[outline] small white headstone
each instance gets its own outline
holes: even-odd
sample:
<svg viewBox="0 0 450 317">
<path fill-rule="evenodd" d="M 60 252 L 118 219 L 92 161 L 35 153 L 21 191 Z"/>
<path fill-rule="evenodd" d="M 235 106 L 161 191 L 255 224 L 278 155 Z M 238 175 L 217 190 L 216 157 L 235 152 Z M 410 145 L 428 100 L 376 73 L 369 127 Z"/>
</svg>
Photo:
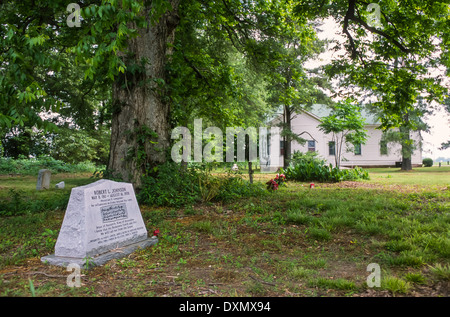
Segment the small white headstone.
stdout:
<svg viewBox="0 0 450 317">
<path fill-rule="evenodd" d="M 235 163 L 232 167 L 232 171 L 237 171 L 238 169 L 237 163 L 236 165 Z"/>
<path fill-rule="evenodd" d="M 50 188 L 51 171 L 47 169 L 43 169 L 39 170 L 36 188 L 37 190 L 48 189 Z"/>
<path fill-rule="evenodd" d="M 59 189 L 63 189 L 65 186 L 65 182 L 63 181 L 60 182 L 55 185 L 55 188 Z"/>
<path fill-rule="evenodd" d="M 55 247 L 55 254 L 40 258 L 42 261 L 53 265 L 66 266 L 72 262 L 81 266 L 92 266 L 101 265 L 112 259 L 126 256 L 139 248 L 143 248 L 157 243 L 157 236 L 148 238 L 147 232 L 134 192 L 132 184 L 107 180 L 100 180 L 91 184 L 73 188 L 70 197 L 63 223 Z"/>
</svg>

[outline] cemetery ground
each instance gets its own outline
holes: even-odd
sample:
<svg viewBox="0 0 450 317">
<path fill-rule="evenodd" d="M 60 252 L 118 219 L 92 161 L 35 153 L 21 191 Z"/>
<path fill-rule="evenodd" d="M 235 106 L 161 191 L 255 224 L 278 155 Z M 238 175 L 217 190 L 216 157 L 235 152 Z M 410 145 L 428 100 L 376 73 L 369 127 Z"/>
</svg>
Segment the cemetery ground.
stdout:
<svg viewBox="0 0 450 317">
<path fill-rule="evenodd" d="M 47 265 L 39 261 L 41 257 L 52 253 L 64 215 L 71 188 L 93 182 L 90 174 L 52 174 L 51 189 L 36 192 L 36 176 L 0 175 L 0 201 L 8 202 L 11 212 L 0 215 L 0 296 L 100 296 L 186 296 L 190 297 L 213 296 L 279 296 L 283 297 L 350 296 L 378 297 L 397 296 L 448 296 L 450 277 L 450 167 L 445 165 L 441 167 L 417 168 L 410 172 L 402 172 L 397 169 L 370 169 L 371 180 L 330 184 L 316 183 L 314 189 L 309 189 L 309 183 L 288 182 L 287 186 L 261 196 L 237 200 L 227 204 L 204 203 L 182 208 L 165 208 L 141 205 L 141 211 L 150 236 L 156 228 L 160 231 L 158 244 L 135 252 L 125 258 L 113 260 L 103 266 L 81 271 L 81 287 L 68 287 L 66 283 L 70 273 L 64 268 Z M 377 263 L 381 270 L 381 287 L 369 287 L 367 265 Z M 255 181 L 264 182 L 274 177 L 274 174 L 255 174 Z M 53 185 L 62 180 L 66 183 L 65 189 L 55 189 Z"/>
</svg>

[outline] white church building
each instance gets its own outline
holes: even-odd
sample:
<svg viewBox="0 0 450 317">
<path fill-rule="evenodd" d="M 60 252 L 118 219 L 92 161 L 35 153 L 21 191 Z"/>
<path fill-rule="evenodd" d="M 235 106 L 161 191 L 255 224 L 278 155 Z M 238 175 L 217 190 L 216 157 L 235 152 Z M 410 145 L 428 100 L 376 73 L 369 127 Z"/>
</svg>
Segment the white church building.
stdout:
<svg viewBox="0 0 450 317">
<path fill-rule="evenodd" d="M 401 145 L 397 143 L 387 143 L 381 142 L 382 130 L 376 129 L 381 125 L 374 116 L 366 112 L 361 113 L 365 119 L 365 128 L 367 131 L 367 138 L 366 143 L 353 146 L 349 149 L 344 145 L 342 150 L 340 167 L 397 167 L 401 165 L 402 158 L 401 151 Z M 293 115 L 291 122 L 292 131 L 308 141 L 304 144 L 300 144 L 295 141 L 291 142 L 291 152 L 299 151 L 304 153 L 310 151 L 314 151 L 329 164 L 335 165 L 335 145 L 332 139 L 332 134 L 327 135 L 318 128 L 322 117 L 328 116 L 331 110 L 326 105 L 315 105 L 308 111 L 304 111 Z M 261 155 L 261 171 L 276 171 L 279 167 L 283 167 L 284 157 L 284 149 L 283 138 L 279 136 L 280 129 L 276 125 L 282 118 L 282 114 L 270 121 L 269 125 L 273 127 L 267 141 L 267 145 L 263 151 L 267 151 L 267 155 Z M 419 148 L 413 152 L 412 159 L 412 166 L 422 166 L 422 150 Z M 421 144 L 421 135 L 417 132 L 411 132 L 411 138 L 418 142 L 415 144 Z"/>
</svg>

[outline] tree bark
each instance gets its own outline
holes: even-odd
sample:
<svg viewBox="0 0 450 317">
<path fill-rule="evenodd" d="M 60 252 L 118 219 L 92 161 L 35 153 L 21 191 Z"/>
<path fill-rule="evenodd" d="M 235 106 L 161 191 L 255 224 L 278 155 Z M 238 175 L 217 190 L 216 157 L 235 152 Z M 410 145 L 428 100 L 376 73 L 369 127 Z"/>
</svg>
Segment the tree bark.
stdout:
<svg viewBox="0 0 450 317">
<path fill-rule="evenodd" d="M 143 66 L 136 72 L 128 72 L 118 77 L 113 87 L 113 108 L 110 153 L 108 165 L 108 171 L 128 182 L 132 182 L 135 188 L 141 188 L 141 177 L 148 169 L 160 164 L 166 162 L 168 149 L 170 145 L 170 132 L 169 115 L 170 105 L 164 95 L 164 84 L 166 80 L 165 64 L 170 53 L 168 44 L 173 42 L 176 27 L 179 21 L 177 11 L 179 0 L 170 0 L 174 10 L 163 15 L 157 23 L 139 31 L 139 36 L 129 40 L 128 47 L 129 52 L 123 57 L 126 65 L 134 65 Z M 150 17 L 150 7 L 143 13 Z"/>
<path fill-rule="evenodd" d="M 405 158 L 405 156 L 402 160 L 402 165 L 401 170 L 409 171 L 412 170 L 412 165 L 411 158 Z"/>
<path fill-rule="evenodd" d="M 402 163 L 401 170 L 409 171 L 412 170 L 412 163 L 411 159 L 412 155 L 412 146 L 410 142 L 410 130 L 408 126 L 409 126 L 409 117 L 407 113 L 403 118 L 404 120 L 404 127 L 401 127 L 400 130 L 402 137 L 401 143 L 402 149 Z"/>
<path fill-rule="evenodd" d="M 412 158 L 411 148 L 410 150 L 411 145 L 409 144 L 410 138 L 410 130 L 406 128 L 403 132 L 402 147 L 402 163 L 401 170 L 409 171 L 412 170 L 412 163 L 411 156 Z"/>
<path fill-rule="evenodd" d="M 284 136 L 284 161 L 283 163 L 284 169 L 287 169 L 291 160 L 291 145 L 292 141 L 290 135 L 288 134 L 292 132 L 291 125 L 291 119 L 292 115 L 291 110 L 288 105 L 284 107 L 285 119 L 285 124 L 284 128 L 288 130 L 290 132 Z"/>
<path fill-rule="evenodd" d="M 333 133 L 334 151 L 335 163 L 335 167 L 339 169 L 340 167 L 340 161 L 339 148 L 338 135 L 334 133 Z"/>
</svg>

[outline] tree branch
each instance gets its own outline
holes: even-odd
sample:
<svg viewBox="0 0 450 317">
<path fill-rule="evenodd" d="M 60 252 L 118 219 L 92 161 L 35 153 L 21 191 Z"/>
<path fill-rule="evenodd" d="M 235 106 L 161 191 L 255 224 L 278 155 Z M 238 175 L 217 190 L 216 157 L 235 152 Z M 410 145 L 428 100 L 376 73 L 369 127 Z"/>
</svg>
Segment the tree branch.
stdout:
<svg viewBox="0 0 450 317">
<path fill-rule="evenodd" d="M 410 53 L 411 50 L 394 38 L 385 32 L 374 27 L 369 26 L 367 23 L 358 16 L 355 15 L 356 0 L 348 0 L 349 5 L 346 14 L 344 17 L 343 32 L 347 37 L 350 43 L 351 54 L 351 58 L 355 60 L 358 56 L 361 58 L 358 53 L 354 40 L 348 29 L 350 20 L 355 22 L 359 24 L 372 33 L 377 34 L 383 37 L 392 43 L 397 47 L 404 53 Z"/>
<path fill-rule="evenodd" d="M 386 33 L 382 31 L 370 26 L 364 21 L 360 18 L 355 16 L 352 19 L 352 20 L 359 23 L 365 27 L 365 28 L 373 33 L 377 34 L 381 36 L 382 36 L 390 41 L 396 46 L 403 52 L 406 53 L 410 53 L 411 50 L 395 39 Z"/>
<path fill-rule="evenodd" d="M 343 32 L 344 32 L 349 40 L 351 49 L 351 58 L 355 60 L 357 56 L 357 52 L 355 44 L 353 38 L 348 30 L 349 22 L 350 18 L 354 16 L 355 0 L 349 0 L 349 6 L 347 10 L 346 14 L 344 18 Z"/>
</svg>

